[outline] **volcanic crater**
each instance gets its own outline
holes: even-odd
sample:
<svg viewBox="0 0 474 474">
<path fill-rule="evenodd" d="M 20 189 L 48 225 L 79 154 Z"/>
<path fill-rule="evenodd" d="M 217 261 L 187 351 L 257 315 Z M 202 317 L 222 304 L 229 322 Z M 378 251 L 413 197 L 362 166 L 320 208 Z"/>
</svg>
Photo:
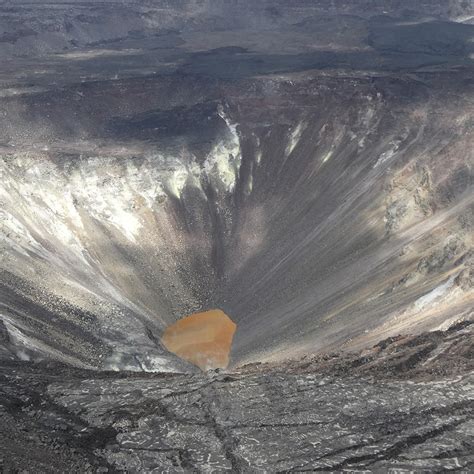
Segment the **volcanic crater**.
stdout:
<svg viewBox="0 0 474 474">
<path fill-rule="evenodd" d="M 472 401 L 473 213 L 472 170 L 474 143 L 474 9 L 471 1 L 418 1 L 240 0 L 48 1 L 5 1 L 0 2 L 0 403 L 0 467 L 7 472 L 263 472 L 343 470 L 472 470 Z"/>
</svg>

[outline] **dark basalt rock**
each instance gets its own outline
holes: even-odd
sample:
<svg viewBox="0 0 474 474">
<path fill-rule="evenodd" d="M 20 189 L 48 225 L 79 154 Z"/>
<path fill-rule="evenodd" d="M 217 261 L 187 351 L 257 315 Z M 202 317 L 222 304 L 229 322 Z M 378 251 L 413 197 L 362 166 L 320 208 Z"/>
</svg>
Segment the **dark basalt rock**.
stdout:
<svg viewBox="0 0 474 474">
<path fill-rule="evenodd" d="M 313 357 L 276 364 L 253 364 L 228 373 L 189 375 L 93 373 L 64 366 L 48 367 L 44 365 L 2 364 L 0 368 L 0 387 L 2 466 L 5 473 L 25 469 L 40 472 L 149 472 L 153 470 L 176 472 L 282 472 L 358 470 L 387 471 L 391 469 L 439 472 L 454 470 L 470 471 L 473 466 L 471 427 L 474 404 L 472 397 L 473 341 L 472 325 L 460 324 L 444 332 L 392 338 L 361 354 L 337 354 Z"/>
</svg>

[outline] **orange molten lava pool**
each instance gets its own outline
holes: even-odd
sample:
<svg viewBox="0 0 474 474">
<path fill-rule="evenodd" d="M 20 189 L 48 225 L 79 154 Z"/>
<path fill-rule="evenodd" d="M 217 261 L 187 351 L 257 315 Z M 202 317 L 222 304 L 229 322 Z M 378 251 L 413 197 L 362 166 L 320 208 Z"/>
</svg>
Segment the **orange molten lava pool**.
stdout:
<svg viewBox="0 0 474 474">
<path fill-rule="evenodd" d="M 165 347 L 171 352 L 199 367 L 203 370 L 218 368 L 226 368 L 229 362 L 229 355 L 233 338 L 236 328 L 236 324 L 222 311 L 217 309 L 193 314 L 178 321 L 166 329 L 161 340 Z"/>
</svg>

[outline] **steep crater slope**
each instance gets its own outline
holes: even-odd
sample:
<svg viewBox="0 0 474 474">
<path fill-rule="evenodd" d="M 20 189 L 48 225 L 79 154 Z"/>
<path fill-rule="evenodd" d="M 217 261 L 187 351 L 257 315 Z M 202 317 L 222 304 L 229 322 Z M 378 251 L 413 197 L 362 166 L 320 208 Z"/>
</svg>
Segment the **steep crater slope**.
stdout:
<svg viewBox="0 0 474 474">
<path fill-rule="evenodd" d="M 158 340 L 165 327 L 186 314 L 215 307 L 223 309 L 238 324 L 232 356 L 232 364 L 291 356 L 335 347 L 362 348 L 394 334 L 432 330 L 472 316 L 472 162 L 473 138 L 472 81 L 461 72 L 454 77 L 427 73 L 365 76 L 347 73 L 326 74 L 314 71 L 235 80 L 208 79 L 181 75 L 95 82 L 65 87 L 57 91 L 15 95 L 3 101 L 5 142 L 1 163 L 1 276 L 2 356 L 10 358 L 53 358 L 79 366 L 136 370 L 187 370 L 191 368 L 165 351 Z M 13 116 L 16 127 L 7 127 Z"/>
<path fill-rule="evenodd" d="M 194 370 L 165 350 L 159 341 L 166 327 L 190 313 L 220 308 L 237 324 L 230 365 L 337 349 L 359 350 L 393 335 L 447 328 L 456 321 L 472 318 L 472 211 L 474 16 L 473 1 L 424 1 L 267 0 L 260 2 L 215 0 L 79 1 L 0 1 L 0 357 L 29 360 L 53 359 L 80 367 L 125 370 Z"/>
</svg>

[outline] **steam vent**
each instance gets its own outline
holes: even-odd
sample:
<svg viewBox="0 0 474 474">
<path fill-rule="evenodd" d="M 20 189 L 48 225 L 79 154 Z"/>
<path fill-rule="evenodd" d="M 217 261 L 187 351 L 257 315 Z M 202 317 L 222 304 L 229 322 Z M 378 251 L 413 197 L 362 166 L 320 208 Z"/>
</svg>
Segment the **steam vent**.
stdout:
<svg viewBox="0 0 474 474">
<path fill-rule="evenodd" d="M 226 368 L 229 362 L 229 354 L 236 326 L 228 316 L 221 310 L 214 309 L 204 312 L 194 314 L 181 319 L 177 322 L 166 329 L 162 337 L 162 342 L 167 349 L 171 352 L 199 367 L 203 370 L 222 368 Z"/>
<path fill-rule="evenodd" d="M 381 473 L 474 472 L 474 324 L 474 0 L 0 0 L 0 473 L 75 474 L 366 472 Z"/>
</svg>

